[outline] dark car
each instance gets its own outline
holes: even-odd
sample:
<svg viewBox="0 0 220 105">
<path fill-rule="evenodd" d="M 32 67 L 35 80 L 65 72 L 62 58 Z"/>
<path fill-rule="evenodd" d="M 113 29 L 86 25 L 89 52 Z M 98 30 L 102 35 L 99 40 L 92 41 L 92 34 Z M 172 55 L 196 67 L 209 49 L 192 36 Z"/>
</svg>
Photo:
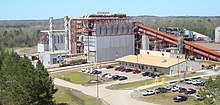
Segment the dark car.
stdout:
<svg viewBox="0 0 220 105">
<path fill-rule="evenodd" d="M 155 89 L 155 92 L 158 93 L 163 93 L 167 92 L 167 89 L 164 87 L 157 87 L 159 88 Z"/>
<path fill-rule="evenodd" d="M 196 90 L 194 89 L 189 88 L 188 90 L 183 93 L 188 94 L 192 94 L 196 93 Z"/>
<path fill-rule="evenodd" d="M 182 87 L 179 87 L 179 91 L 178 89 L 179 93 L 183 93 L 187 91 L 187 89 Z"/>
<path fill-rule="evenodd" d="M 200 86 L 205 86 L 206 81 L 202 80 L 200 84 Z"/>
<path fill-rule="evenodd" d="M 110 65 L 106 67 L 106 69 L 110 69 L 115 67 Z"/>
<path fill-rule="evenodd" d="M 125 72 L 132 72 L 134 70 L 132 69 L 126 69 Z"/>
<path fill-rule="evenodd" d="M 144 76 L 149 76 L 147 75 L 151 72 L 145 72 L 141 74 Z"/>
<path fill-rule="evenodd" d="M 120 76 L 118 80 L 126 80 L 128 78 L 125 76 Z"/>
<path fill-rule="evenodd" d="M 94 70 L 94 72 L 93 70 L 91 74 L 101 74 L 103 72 L 96 70 Z"/>
<path fill-rule="evenodd" d="M 119 71 L 124 68 L 122 67 L 117 67 L 113 70 L 118 71 Z"/>
<path fill-rule="evenodd" d="M 113 80 L 117 80 L 122 76 L 117 75 L 113 75 L 112 78 Z"/>
<path fill-rule="evenodd" d="M 178 96 L 173 97 L 174 102 L 180 102 L 188 100 L 189 99 L 185 96 L 178 95 Z"/>
<path fill-rule="evenodd" d="M 141 70 L 135 69 L 137 70 L 133 70 L 133 74 L 136 74 L 141 73 Z"/>
</svg>

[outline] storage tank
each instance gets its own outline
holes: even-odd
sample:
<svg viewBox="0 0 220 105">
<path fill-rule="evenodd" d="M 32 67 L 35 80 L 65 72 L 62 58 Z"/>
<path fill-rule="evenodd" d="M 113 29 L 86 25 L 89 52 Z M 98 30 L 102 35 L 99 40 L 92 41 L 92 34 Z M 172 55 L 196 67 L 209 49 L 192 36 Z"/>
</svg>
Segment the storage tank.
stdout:
<svg viewBox="0 0 220 105">
<path fill-rule="evenodd" d="M 215 32 L 215 41 L 216 43 L 220 43 L 220 27 L 216 27 Z"/>
</svg>

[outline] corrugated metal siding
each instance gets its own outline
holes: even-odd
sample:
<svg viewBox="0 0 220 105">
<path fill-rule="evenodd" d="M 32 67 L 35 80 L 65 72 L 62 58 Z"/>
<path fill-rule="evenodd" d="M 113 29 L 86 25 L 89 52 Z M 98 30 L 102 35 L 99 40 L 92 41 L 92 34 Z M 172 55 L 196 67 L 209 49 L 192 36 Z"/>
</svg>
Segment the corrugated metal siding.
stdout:
<svg viewBox="0 0 220 105">
<path fill-rule="evenodd" d="M 97 45 L 96 43 L 97 47 L 97 52 L 96 54 L 98 62 L 102 61 L 113 60 L 120 57 L 131 54 L 134 54 L 134 36 L 132 35 L 123 35 L 119 36 L 107 36 L 97 37 Z"/>
</svg>

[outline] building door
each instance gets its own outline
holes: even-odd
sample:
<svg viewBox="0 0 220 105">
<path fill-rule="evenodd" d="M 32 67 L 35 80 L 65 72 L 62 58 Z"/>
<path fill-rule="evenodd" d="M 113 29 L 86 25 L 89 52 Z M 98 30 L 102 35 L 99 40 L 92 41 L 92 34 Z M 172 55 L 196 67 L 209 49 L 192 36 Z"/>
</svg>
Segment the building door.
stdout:
<svg viewBox="0 0 220 105">
<path fill-rule="evenodd" d="M 53 64 L 56 64 L 57 62 L 57 58 L 53 58 Z"/>
</svg>

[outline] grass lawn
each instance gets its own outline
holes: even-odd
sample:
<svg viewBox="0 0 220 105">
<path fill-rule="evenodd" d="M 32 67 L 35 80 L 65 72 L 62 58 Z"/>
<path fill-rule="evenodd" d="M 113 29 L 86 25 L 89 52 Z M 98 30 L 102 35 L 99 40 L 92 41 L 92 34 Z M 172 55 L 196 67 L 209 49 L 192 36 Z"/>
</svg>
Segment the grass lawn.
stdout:
<svg viewBox="0 0 220 105">
<path fill-rule="evenodd" d="M 117 84 L 106 87 L 108 89 L 114 90 L 125 89 L 131 89 L 146 85 L 154 83 L 153 82 L 153 80 L 151 79 L 146 79 L 148 80 L 143 80 L 134 82 L 124 83 Z M 174 76 L 166 76 L 164 77 L 165 81 L 176 79 L 179 77 L 176 75 Z M 197 73 L 192 74 L 190 73 L 186 74 L 186 77 L 188 77 L 200 75 L 205 74 L 201 72 L 199 72 Z"/>
<path fill-rule="evenodd" d="M 94 97 L 89 96 L 84 94 L 81 92 L 74 90 L 70 90 L 66 88 L 62 87 L 60 87 L 56 86 L 58 90 L 55 94 L 54 97 L 54 101 L 57 103 L 67 103 L 69 105 L 103 105 L 101 100 L 98 100 Z"/>
<path fill-rule="evenodd" d="M 153 80 L 151 79 L 145 79 L 147 80 L 136 81 L 136 82 L 122 83 L 109 86 L 105 87 L 108 89 L 114 90 L 123 89 L 130 89 L 135 88 L 146 85 L 154 83 L 153 82 Z"/>
<path fill-rule="evenodd" d="M 188 101 L 179 102 L 179 104 L 177 101 L 177 103 L 173 101 L 173 97 L 177 95 L 180 95 L 180 93 L 174 92 L 169 92 L 165 93 L 157 94 L 150 96 L 139 97 L 138 99 L 143 101 L 162 105 L 203 105 L 202 103 L 204 102 L 202 101 L 195 101 L 193 100 L 193 96 L 182 94 L 183 95 L 188 97 Z"/>
<path fill-rule="evenodd" d="M 73 71 L 69 72 L 65 72 L 57 74 L 52 75 L 55 76 L 55 77 L 69 81 L 73 83 L 80 84 L 89 84 L 90 80 L 90 76 L 89 74 L 76 71 Z M 101 78 L 98 76 L 99 81 L 102 82 L 110 82 L 111 80 L 112 79 L 105 78 Z M 97 80 L 97 76 L 93 75 L 91 75 L 91 80 Z"/>
</svg>

